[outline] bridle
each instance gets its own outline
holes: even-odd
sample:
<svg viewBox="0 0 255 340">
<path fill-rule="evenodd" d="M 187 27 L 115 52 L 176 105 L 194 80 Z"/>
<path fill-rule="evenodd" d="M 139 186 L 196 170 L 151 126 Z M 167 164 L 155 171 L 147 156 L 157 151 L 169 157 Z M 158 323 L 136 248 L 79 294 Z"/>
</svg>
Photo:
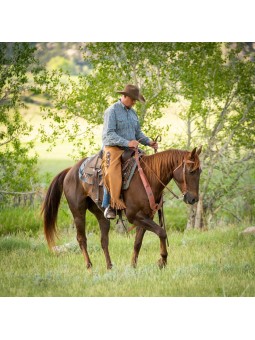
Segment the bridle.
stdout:
<svg viewBox="0 0 255 340">
<path fill-rule="evenodd" d="M 178 169 L 183 165 L 183 171 L 182 169 L 183 179 L 183 187 L 181 191 L 182 191 L 182 194 L 184 197 L 187 192 L 187 188 L 186 173 L 186 168 L 187 164 L 194 164 L 195 162 L 190 160 L 184 159 L 183 160 L 173 171 L 173 178 L 176 184 L 179 185 L 176 183 L 178 183 L 174 176 L 174 172 Z M 194 171 L 198 168 L 196 168 L 192 171 Z"/>
<path fill-rule="evenodd" d="M 177 186 L 178 186 L 178 182 L 175 178 L 174 176 L 174 172 L 180 168 L 183 164 L 183 171 L 182 169 L 183 179 L 183 185 L 182 192 L 183 198 L 187 192 L 187 188 L 186 173 L 186 168 L 187 164 L 194 164 L 195 162 L 190 160 L 184 159 L 183 159 L 181 163 L 173 170 L 173 178 Z M 141 160 L 146 167 L 151 171 L 164 188 L 165 189 L 167 189 L 175 198 L 180 199 L 181 199 L 180 197 L 176 195 L 173 191 L 166 186 L 152 169 L 144 162 L 143 161 L 142 157 Z M 196 170 L 198 168 L 195 168 L 192 172 Z"/>
<path fill-rule="evenodd" d="M 173 170 L 173 178 L 177 186 L 179 187 L 177 180 L 174 177 L 174 172 L 178 169 L 183 165 L 183 172 L 182 170 L 183 176 L 183 181 L 184 185 L 183 186 L 182 192 L 183 198 L 187 192 L 186 170 L 187 163 L 188 164 L 194 164 L 195 162 L 184 158 L 180 164 Z M 143 162 L 148 169 L 153 173 L 159 182 L 163 185 L 164 189 L 167 189 L 175 198 L 180 199 L 178 196 L 163 183 L 153 170 L 148 167 L 147 164 Z M 157 137 L 152 140 L 159 143 L 161 140 L 161 136 L 158 135 Z M 137 160 L 138 163 L 139 161 L 139 157 L 137 152 L 138 148 L 135 148 L 135 150 L 137 154 L 136 158 Z M 157 151 L 155 148 L 154 152 L 157 153 Z M 192 172 L 196 170 L 198 168 L 195 168 Z M 144 139 L 142 138 L 138 140 L 139 143 L 141 139 Z M 199 165 L 200 171 L 201 169 Z"/>
<path fill-rule="evenodd" d="M 187 160 L 183 160 L 175 169 L 172 174 L 184 164 L 183 170 L 183 174 L 184 190 L 182 191 L 183 197 L 187 192 L 187 186 L 185 174 L 186 168 L 186 163 L 194 163 L 193 161 Z M 162 185 L 165 188 L 163 189 L 167 189 L 175 198 L 180 199 L 181 199 L 180 197 L 176 195 L 173 191 L 166 186 L 152 169 L 144 162 L 143 161 L 142 157 L 141 159 L 142 163 L 152 172 L 157 179 Z M 173 175 L 173 178 L 175 182 L 177 185 L 178 187 L 178 183 L 177 180 L 176 180 Z"/>
</svg>

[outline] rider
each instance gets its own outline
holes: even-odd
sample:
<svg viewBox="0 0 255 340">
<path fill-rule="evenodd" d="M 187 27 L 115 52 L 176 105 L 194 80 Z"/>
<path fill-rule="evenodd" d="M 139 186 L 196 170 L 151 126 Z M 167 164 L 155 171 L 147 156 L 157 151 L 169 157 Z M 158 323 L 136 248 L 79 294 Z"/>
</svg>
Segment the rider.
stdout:
<svg viewBox="0 0 255 340">
<path fill-rule="evenodd" d="M 116 209 L 125 209 L 126 207 L 124 202 L 120 197 L 122 183 L 121 164 L 121 156 L 125 149 L 137 147 L 139 143 L 149 146 L 157 150 L 158 146 L 157 142 L 152 140 L 143 134 L 141 130 L 139 121 L 135 110 L 132 108 L 135 104 L 137 100 L 145 104 L 145 100 L 140 92 L 138 86 L 127 84 L 123 91 L 118 91 L 116 92 L 122 94 L 121 99 L 108 108 L 105 112 L 102 138 L 104 151 L 102 168 L 104 173 L 104 185 L 109 192 L 111 198 L 110 203 L 106 209 L 105 208 L 104 216 L 109 219 L 114 219 L 116 216 Z"/>
</svg>

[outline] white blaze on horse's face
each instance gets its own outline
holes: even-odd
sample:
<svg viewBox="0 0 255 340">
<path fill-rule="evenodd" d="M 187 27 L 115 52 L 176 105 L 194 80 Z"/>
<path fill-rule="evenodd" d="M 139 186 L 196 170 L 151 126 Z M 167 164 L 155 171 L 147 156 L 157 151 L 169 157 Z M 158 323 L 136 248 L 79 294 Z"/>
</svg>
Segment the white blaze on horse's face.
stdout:
<svg viewBox="0 0 255 340">
<path fill-rule="evenodd" d="M 194 205 L 199 199 L 199 182 L 201 170 L 199 161 L 198 156 L 200 154 L 202 147 L 200 147 L 196 152 L 196 148 L 193 149 L 193 151 L 189 153 L 187 157 L 183 159 L 182 163 L 173 171 L 173 178 L 181 191 L 183 195 L 184 203 Z"/>
</svg>

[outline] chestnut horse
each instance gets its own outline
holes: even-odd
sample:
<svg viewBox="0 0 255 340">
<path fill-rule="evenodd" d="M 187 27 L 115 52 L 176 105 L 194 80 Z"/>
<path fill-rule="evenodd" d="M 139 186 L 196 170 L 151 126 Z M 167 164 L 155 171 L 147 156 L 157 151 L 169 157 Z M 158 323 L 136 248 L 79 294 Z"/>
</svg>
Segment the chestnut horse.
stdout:
<svg viewBox="0 0 255 340">
<path fill-rule="evenodd" d="M 42 209 L 44 221 L 44 231 L 47 242 L 50 248 L 54 245 L 54 240 L 56 233 L 56 225 L 58 210 L 63 190 L 69 206 L 72 213 L 77 231 L 77 240 L 83 254 L 87 268 L 91 268 L 92 264 L 87 249 L 87 241 L 85 227 L 86 213 L 87 209 L 94 214 L 98 221 L 101 233 L 101 245 L 105 256 L 107 268 L 110 269 L 112 265 L 108 248 L 109 238 L 110 221 L 105 218 L 103 214 L 104 209 L 99 206 L 91 199 L 92 185 L 85 183 L 79 179 L 78 170 L 84 159 L 70 168 L 64 170 L 54 178 L 46 194 Z M 150 155 L 143 155 L 140 162 L 146 176 L 151 186 L 156 202 L 160 200 L 165 187 L 173 178 L 183 195 L 184 202 L 188 204 L 193 204 L 197 202 L 199 198 L 199 180 L 201 171 L 200 166 L 199 155 L 201 151 L 201 146 L 197 151 L 195 147 L 192 152 L 181 150 L 171 149 Z M 160 253 L 161 257 L 158 262 L 160 268 L 164 267 L 167 263 L 167 255 L 168 257 L 166 242 L 167 236 L 165 230 L 153 221 L 153 216 L 146 193 L 144 188 L 138 171 L 136 170 L 127 190 L 123 191 L 123 197 L 126 207 L 125 213 L 128 221 L 136 226 L 136 232 L 132 262 L 132 266 L 136 268 L 139 252 L 141 247 L 144 233 L 149 230 L 159 236 L 160 242 Z M 102 197 L 102 186 L 100 192 Z"/>
</svg>

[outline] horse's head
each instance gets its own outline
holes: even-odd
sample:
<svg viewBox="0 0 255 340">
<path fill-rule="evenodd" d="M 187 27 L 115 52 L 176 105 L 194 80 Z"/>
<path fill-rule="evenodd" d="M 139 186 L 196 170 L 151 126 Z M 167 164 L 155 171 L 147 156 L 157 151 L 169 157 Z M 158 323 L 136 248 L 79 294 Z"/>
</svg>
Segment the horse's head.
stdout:
<svg viewBox="0 0 255 340">
<path fill-rule="evenodd" d="M 189 204 L 193 204 L 199 201 L 199 182 L 201 170 L 200 164 L 199 157 L 198 157 L 201 152 L 202 146 L 197 151 L 195 147 L 192 152 L 188 152 L 182 161 L 173 172 L 173 178 L 179 188 L 183 194 L 183 198 L 185 203 Z"/>
</svg>

